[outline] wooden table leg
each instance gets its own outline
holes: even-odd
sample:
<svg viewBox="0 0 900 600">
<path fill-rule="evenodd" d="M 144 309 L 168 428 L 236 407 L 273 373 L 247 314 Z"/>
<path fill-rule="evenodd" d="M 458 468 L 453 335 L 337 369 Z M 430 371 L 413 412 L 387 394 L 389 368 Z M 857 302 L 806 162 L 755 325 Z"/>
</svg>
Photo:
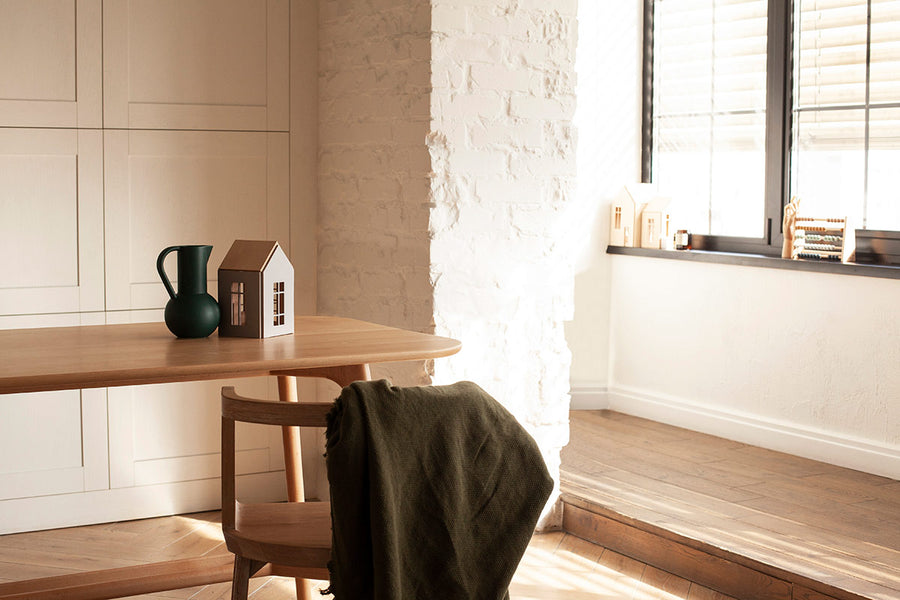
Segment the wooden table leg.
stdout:
<svg viewBox="0 0 900 600">
<path fill-rule="evenodd" d="M 282 431 L 288 501 L 293 502 L 305 502 L 303 475 L 301 442 L 299 427 L 283 427 Z M 279 375 L 277 379 L 278 383 L 279 399 L 286 402 L 299 402 L 296 376 Z M 312 600 L 309 581 L 298 577 L 295 581 L 297 600 Z"/>
<path fill-rule="evenodd" d="M 305 501 L 302 464 L 302 454 L 300 440 L 300 427 L 283 427 L 282 429 L 288 499 L 292 502 L 301 502 Z M 279 399 L 286 402 L 298 402 L 297 383 L 295 376 L 279 375 L 277 379 L 278 383 Z"/>
<path fill-rule="evenodd" d="M 296 376 L 326 378 L 343 387 L 355 381 L 372 379 L 368 364 L 346 366 L 318 368 L 277 375 L 279 397 L 280 401 L 299 402 Z M 303 478 L 300 433 L 299 427 L 283 427 L 283 440 L 288 497 L 290 502 L 300 502 L 305 501 Z M 314 594 L 308 579 L 296 578 L 296 592 L 298 600 L 313 600 Z"/>
</svg>

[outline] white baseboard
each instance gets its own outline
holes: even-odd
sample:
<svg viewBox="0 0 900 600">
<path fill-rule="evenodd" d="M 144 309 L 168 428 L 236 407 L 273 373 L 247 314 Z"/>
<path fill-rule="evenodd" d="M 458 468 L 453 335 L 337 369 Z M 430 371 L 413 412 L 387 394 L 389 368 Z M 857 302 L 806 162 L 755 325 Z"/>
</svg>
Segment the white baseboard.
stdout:
<svg viewBox="0 0 900 600">
<path fill-rule="evenodd" d="M 221 505 L 221 481 L 217 478 L 182 482 L 85 492 L 12 499 L 0 501 L 0 534 L 5 534 L 137 519 L 218 509 Z M 242 499 L 250 501 L 277 501 L 286 498 L 284 471 L 237 476 L 238 494 L 243 493 Z"/>
<path fill-rule="evenodd" d="M 609 401 L 607 395 L 608 391 L 605 386 L 586 386 L 572 385 L 570 389 L 570 408 L 573 410 L 600 410 L 609 408 Z"/>
<path fill-rule="evenodd" d="M 789 423 L 774 421 L 722 411 L 712 407 L 685 402 L 678 399 L 650 395 L 637 390 L 616 387 L 606 391 L 608 409 L 741 442 L 894 479 L 900 479 L 900 448 L 795 426 Z"/>
</svg>

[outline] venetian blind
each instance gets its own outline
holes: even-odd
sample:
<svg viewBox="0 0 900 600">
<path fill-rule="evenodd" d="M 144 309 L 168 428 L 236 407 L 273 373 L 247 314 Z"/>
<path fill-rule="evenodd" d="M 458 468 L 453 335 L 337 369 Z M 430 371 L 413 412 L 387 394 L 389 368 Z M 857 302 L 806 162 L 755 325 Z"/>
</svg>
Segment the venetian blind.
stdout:
<svg viewBox="0 0 900 600">
<path fill-rule="evenodd" d="M 759 115 L 765 112 L 766 88 L 766 0 L 656 0 L 654 10 L 654 113 L 658 150 L 708 147 L 712 143 L 720 147 L 760 147 L 764 132 Z"/>
<path fill-rule="evenodd" d="M 795 106 L 800 109 L 811 107 L 876 104 L 900 102 L 900 0 L 871 0 L 871 33 L 868 21 L 869 4 L 864 0 L 800 0 L 799 14 L 795 16 Z"/>
</svg>

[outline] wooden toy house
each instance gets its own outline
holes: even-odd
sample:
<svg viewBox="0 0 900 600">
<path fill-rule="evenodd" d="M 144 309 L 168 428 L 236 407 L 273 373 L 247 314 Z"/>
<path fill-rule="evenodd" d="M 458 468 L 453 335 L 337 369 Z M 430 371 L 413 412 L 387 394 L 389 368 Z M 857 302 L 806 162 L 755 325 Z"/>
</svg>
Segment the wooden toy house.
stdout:
<svg viewBox="0 0 900 600">
<path fill-rule="evenodd" d="M 640 247 L 658 249 L 668 249 L 672 234 L 670 230 L 671 220 L 668 210 L 669 199 L 661 196 L 655 196 L 642 210 L 640 218 Z"/>
<path fill-rule="evenodd" d="M 641 214 L 645 206 L 657 195 L 653 184 L 640 184 L 629 184 L 623 187 L 611 204 L 610 225 L 610 246 L 641 247 Z"/>
<path fill-rule="evenodd" d="M 218 270 L 218 294 L 221 316 L 219 336 L 264 338 L 294 333 L 294 270 L 288 258 L 277 242 L 265 241 L 236 240 L 224 258 Z"/>
</svg>

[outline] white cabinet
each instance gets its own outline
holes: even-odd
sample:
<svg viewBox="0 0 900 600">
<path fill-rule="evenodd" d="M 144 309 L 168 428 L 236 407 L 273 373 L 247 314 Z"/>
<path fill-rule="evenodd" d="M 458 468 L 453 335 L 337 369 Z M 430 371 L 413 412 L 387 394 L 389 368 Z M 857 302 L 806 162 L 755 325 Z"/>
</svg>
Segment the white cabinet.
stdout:
<svg viewBox="0 0 900 600">
<path fill-rule="evenodd" d="M 210 294 L 216 295 L 216 269 L 234 239 L 274 239 L 284 244 L 289 241 L 289 192 L 288 137 L 285 133 L 172 131 L 105 131 L 106 263 L 106 310 L 139 310 L 163 307 L 168 298 L 156 270 L 156 257 L 163 248 L 179 244 L 212 244 L 213 249 L 208 268 Z M 174 256 L 170 255 L 166 268 L 173 282 L 177 275 Z"/>
<path fill-rule="evenodd" d="M 209 288 L 216 295 L 216 268 L 234 239 L 273 239 L 290 248 L 289 0 L 0 0 L 0 328 L 61 326 L 160 320 L 167 297 L 154 267 L 161 249 L 176 244 L 211 244 L 215 247 L 208 266 Z M 248 395 L 275 399 L 274 382 L 255 379 L 0 396 L 0 533 L 214 508 L 219 498 L 219 388 L 230 383 Z M 239 469 L 256 494 L 271 499 L 284 495 L 283 459 L 279 434 L 250 426 L 239 432 Z M 166 266 L 174 283 L 178 273 L 174 259 Z"/>
<path fill-rule="evenodd" d="M 104 127 L 111 128 L 195 129 L 288 131 L 289 49 L 288 0 L 105 0 L 104 8 Z"/>
<path fill-rule="evenodd" d="M 0 5 L 0 121 L 0 126 L 41 127 L 68 127 L 95 128 L 101 126 L 101 0 L 1 0 Z"/>
<path fill-rule="evenodd" d="M 100 311 L 104 310 L 103 258 L 102 137 L 98 130 L 0 128 L 0 254 L 3 264 L 0 286 L 0 314 L 15 315 Z"/>
<path fill-rule="evenodd" d="M 106 430 L 106 390 L 64 391 L 0 396 L 0 410 L 4 418 L 0 422 L 0 499 L 6 499 L 104 489 L 108 486 Z M 34 426 L 37 421 L 41 423 L 40 427 Z"/>
<path fill-rule="evenodd" d="M 220 476 L 220 460 L 219 455 L 220 391 L 221 385 L 234 385 L 243 394 L 258 398 L 270 397 L 267 378 L 243 380 L 152 385 L 109 389 L 110 486 L 114 488 L 155 485 L 214 478 Z M 264 473 L 285 468 L 280 438 L 276 429 L 251 425 L 237 431 L 238 474 Z"/>
</svg>

